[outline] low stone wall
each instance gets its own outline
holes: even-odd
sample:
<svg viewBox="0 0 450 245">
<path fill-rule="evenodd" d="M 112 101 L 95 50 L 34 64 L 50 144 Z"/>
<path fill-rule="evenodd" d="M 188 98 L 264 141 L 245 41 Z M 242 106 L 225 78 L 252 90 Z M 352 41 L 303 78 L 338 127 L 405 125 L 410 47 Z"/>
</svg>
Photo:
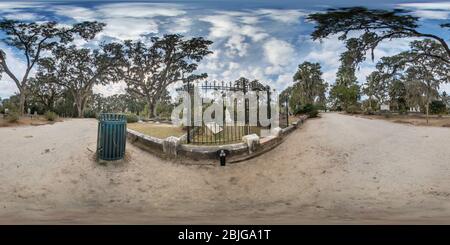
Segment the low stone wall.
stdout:
<svg viewBox="0 0 450 245">
<path fill-rule="evenodd" d="M 260 138 L 256 135 L 247 137 L 245 142 L 225 145 L 203 145 L 181 144 L 181 138 L 169 137 L 165 139 L 161 139 L 149 136 L 127 128 L 127 137 L 128 141 L 142 149 L 150 152 L 165 158 L 188 158 L 194 160 L 218 159 L 217 152 L 224 149 L 227 153 L 227 162 L 238 162 L 261 154 L 272 149 L 281 143 L 287 135 L 293 131 L 308 118 L 305 116 L 301 116 L 298 121 L 283 129 L 277 128 L 271 130 L 271 136 Z"/>
<path fill-rule="evenodd" d="M 136 131 L 135 130 L 127 129 L 127 140 L 131 143 L 137 146 L 142 149 L 153 153 L 162 156 L 164 156 L 163 146 L 163 142 L 164 140 L 154 137 L 149 136 Z"/>
</svg>

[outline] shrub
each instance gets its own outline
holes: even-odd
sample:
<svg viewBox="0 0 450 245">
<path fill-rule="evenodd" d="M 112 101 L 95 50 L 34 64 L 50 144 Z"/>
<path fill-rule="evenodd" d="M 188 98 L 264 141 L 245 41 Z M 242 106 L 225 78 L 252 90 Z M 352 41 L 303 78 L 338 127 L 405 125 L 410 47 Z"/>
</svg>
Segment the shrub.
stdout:
<svg viewBox="0 0 450 245">
<path fill-rule="evenodd" d="M 18 121 L 20 117 L 19 113 L 16 111 L 9 111 L 6 117 L 6 119 L 9 123 L 13 123 L 18 122 Z"/>
<path fill-rule="evenodd" d="M 97 113 L 95 111 L 91 110 L 86 110 L 85 112 L 84 110 L 83 116 L 84 114 L 84 118 L 97 118 Z"/>
<path fill-rule="evenodd" d="M 446 106 L 444 102 L 440 101 L 432 101 L 429 107 L 431 115 L 432 114 L 445 114 L 446 112 Z"/>
<path fill-rule="evenodd" d="M 49 111 L 47 111 L 44 115 L 46 119 L 46 120 L 51 121 L 55 121 L 58 117 L 58 116 L 55 112 Z"/>
<path fill-rule="evenodd" d="M 373 110 L 371 109 L 373 108 L 368 107 L 370 108 L 366 108 L 366 110 L 364 112 L 365 115 L 374 115 L 375 114 Z"/>
<path fill-rule="evenodd" d="M 294 114 L 307 114 L 310 118 L 317 117 L 318 113 L 318 107 L 315 105 L 311 104 L 308 104 L 304 105 L 295 107 Z"/>
<path fill-rule="evenodd" d="M 361 112 L 359 107 L 355 105 L 351 105 L 346 108 L 346 112 L 352 114 L 359 114 Z"/>
<path fill-rule="evenodd" d="M 307 113 L 307 114 L 309 118 L 313 118 L 318 116 L 319 112 L 318 110 L 313 110 Z"/>
<path fill-rule="evenodd" d="M 126 114 L 127 123 L 134 123 L 139 121 L 139 119 L 137 115 L 135 114 L 130 113 Z"/>
</svg>

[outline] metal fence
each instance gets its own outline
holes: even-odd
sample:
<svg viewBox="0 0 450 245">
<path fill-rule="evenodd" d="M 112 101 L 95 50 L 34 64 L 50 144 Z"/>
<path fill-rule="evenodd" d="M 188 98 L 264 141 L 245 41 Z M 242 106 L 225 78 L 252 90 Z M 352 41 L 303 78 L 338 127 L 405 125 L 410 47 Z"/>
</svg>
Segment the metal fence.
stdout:
<svg viewBox="0 0 450 245">
<path fill-rule="evenodd" d="M 241 92 L 245 95 L 251 91 L 258 91 L 257 98 L 256 108 L 250 108 L 248 97 L 244 99 L 242 108 L 238 108 L 238 102 L 233 100 L 234 106 L 232 111 L 228 110 L 224 101 L 223 104 L 223 124 L 221 125 L 215 122 L 199 122 L 195 123 L 192 119 L 190 125 L 186 125 L 187 136 L 184 143 L 193 144 L 227 144 L 236 142 L 240 142 L 243 136 L 254 133 L 260 135 L 262 129 L 270 129 L 270 127 L 262 127 L 259 123 L 260 106 L 266 106 L 269 120 L 271 117 L 271 100 L 272 93 L 271 88 L 256 81 L 241 81 L 234 82 L 211 82 L 207 81 L 195 84 L 188 83 L 177 89 L 177 91 L 187 91 L 192 96 L 196 88 L 201 94 L 203 106 L 203 99 L 207 97 L 213 91 L 221 93 L 224 98 L 227 92 Z M 257 121 L 257 125 L 249 125 L 249 109 L 256 110 Z M 237 110 L 244 110 L 244 120 L 238 120 Z M 228 118 L 233 118 L 233 121 L 227 121 Z M 287 121 L 288 117 L 283 120 Z M 230 113 L 234 113 L 233 117 Z M 284 119 L 284 111 L 283 116 Z"/>
</svg>

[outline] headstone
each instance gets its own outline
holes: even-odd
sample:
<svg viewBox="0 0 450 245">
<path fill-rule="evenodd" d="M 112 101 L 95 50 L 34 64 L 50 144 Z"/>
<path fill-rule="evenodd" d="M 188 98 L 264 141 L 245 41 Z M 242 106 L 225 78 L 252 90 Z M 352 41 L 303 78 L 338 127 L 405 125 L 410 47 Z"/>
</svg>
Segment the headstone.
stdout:
<svg viewBox="0 0 450 245">
<path fill-rule="evenodd" d="M 380 110 L 383 111 L 390 111 L 390 106 L 387 104 L 381 104 L 380 106 Z"/>
<path fill-rule="evenodd" d="M 180 143 L 180 139 L 176 137 L 172 136 L 171 136 L 164 139 L 163 144 L 163 152 L 167 154 L 172 156 L 176 156 L 177 154 L 177 149 Z"/>
<path fill-rule="evenodd" d="M 276 137 L 280 137 L 282 133 L 282 129 L 279 127 L 274 127 L 276 128 L 272 128 L 271 131 L 271 135 Z"/>
<path fill-rule="evenodd" d="M 28 113 L 26 114 L 31 115 L 31 109 L 29 107 L 27 110 Z"/>
<path fill-rule="evenodd" d="M 216 134 L 222 131 L 223 130 L 221 126 L 215 122 L 207 122 L 209 123 L 205 123 L 205 126 L 214 134 Z"/>
<path fill-rule="evenodd" d="M 250 154 L 257 150 L 257 148 L 260 144 L 260 139 L 258 135 L 256 134 L 249 134 L 251 135 L 246 135 L 242 137 L 243 142 L 247 144 L 249 152 L 249 154 Z"/>
</svg>

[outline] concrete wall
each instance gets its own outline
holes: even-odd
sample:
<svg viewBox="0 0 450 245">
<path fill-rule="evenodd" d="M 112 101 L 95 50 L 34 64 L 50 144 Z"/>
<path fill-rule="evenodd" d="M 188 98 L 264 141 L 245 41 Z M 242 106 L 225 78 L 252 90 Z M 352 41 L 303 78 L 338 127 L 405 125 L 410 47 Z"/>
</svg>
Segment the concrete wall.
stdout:
<svg viewBox="0 0 450 245">
<path fill-rule="evenodd" d="M 205 145 L 180 144 L 181 140 L 174 137 L 170 137 L 166 139 L 161 139 L 149 136 L 127 128 L 127 137 L 128 141 L 142 149 L 164 158 L 181 158 L 186 157 L 193 160 L 218 159 L 217 152 L 220 150 L 226 150 L 228 153 L 227 158 L 227 162 L 235 162 L 247 159 L 263 153 L 275 147 L 281 143 L 287 135 L 292 132 L 308 118 L 305 116 L 300 117 L 298 122 L 292 124 L 286 128 L 282 129 L 280 134 L 277 130 L 277 136 L 272 136 L 261 138 L 259 144 L 256 145 L 256 150 L 250 151 L 246 142 L 224 145 L 215 145 L 211 146 Z"/>
</svg>

